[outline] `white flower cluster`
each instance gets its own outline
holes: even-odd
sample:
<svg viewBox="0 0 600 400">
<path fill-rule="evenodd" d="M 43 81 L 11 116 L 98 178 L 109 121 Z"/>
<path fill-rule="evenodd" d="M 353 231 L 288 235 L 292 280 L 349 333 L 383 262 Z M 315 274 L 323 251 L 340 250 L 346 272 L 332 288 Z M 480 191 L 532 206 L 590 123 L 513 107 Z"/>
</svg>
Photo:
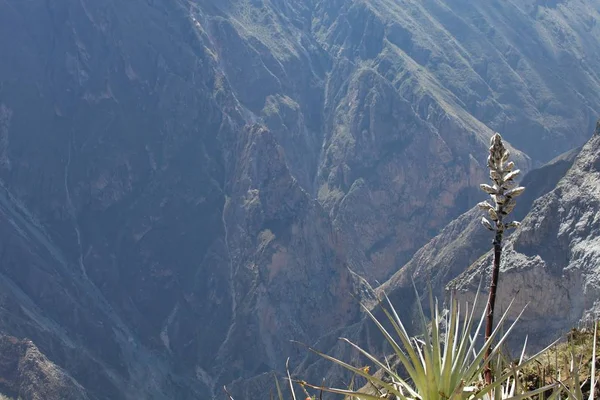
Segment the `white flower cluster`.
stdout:
<svg viewBox="0 0 600 400">
<path fill-rule="evenodd" d="M 516 205 L 516 198 L 524 192 L 525 188 L 517 185 L 514 180 L 520 173 L 520 170 L 516 169 L 514 162 L 508 160 L 510 156 L 509 150 L 505 148 L 500 134 L 496 133 L 491 139 L 490 154 L 487 160 L 490 171 L 490 175 L 493 185 L 484 184 L 480 185 L 481 189 L 490 195 L 493 204 L 486 202 L 482 202 L 477 205 L 488 213 L 491 222 L 485 217 L 482 218 L 482 224 L 491 231 L 495 231 L 501 233 L 510 228 L 516 228 L 521 224 L 515 221 L 507 224 L 503 222 L 504 217 L 511 213 L 514 209 Z"/>
</svg>

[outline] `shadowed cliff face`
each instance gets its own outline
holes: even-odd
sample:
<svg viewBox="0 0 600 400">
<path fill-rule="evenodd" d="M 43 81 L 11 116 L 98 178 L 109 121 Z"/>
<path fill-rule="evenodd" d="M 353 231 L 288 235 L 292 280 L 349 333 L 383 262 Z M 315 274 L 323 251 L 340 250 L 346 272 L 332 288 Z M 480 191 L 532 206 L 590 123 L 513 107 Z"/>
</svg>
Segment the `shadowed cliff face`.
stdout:
<svg viewBox="0 0 600 400">
<path fill-rule="evenodd" d="M 369 285 L 352 273 L 359 272 L 370 282 L 387 279 L 438 231 L 477 200 L 472 188 L 483 180 L 485 148 L 492 129 L 499 130 L 520 150 L 512 151 L 523 169 L 583 142 L 592 114 L 600 109 L 598 76 L 594 73 L 600 54 L 597 1 L 564 5 L 447 2 L 319 1 L 115 1 L 67 0 L 63 2 L 0 0 L 0 241 L 1 329 L 10 335 L 33 340 L 41 352 L 85 388 L 90 398 L 212 398 L 225 383 L 249 398 L 260 398 L 265 373 L 303 357 L 289 339 L 311 343 L 360 318 L 356 299 L 371 296 Z"/>
<path fill-rule="evenodd" d="M 2 279 L 7 307 L 3 308 L 3 329 L 16 336 L 32 338 L 42 351 L 84 385 L 94 398 L 211 398 L 214 388 L 282 366 L 286 356 L 294 354 L 288 339 L 310 342 L 325 332 L 356 317 L 357 310 L 351 296 L 356 290 L 328 215 L 299 182 L 317 166 L 308 157 L 288 166 L 284 146 L 315 146 L 305 135 L 320 124 L 308 82 L 317 81 L 318 65 L 285 84 L 265 66 L 281 74 L 294 74 L 313 57 L 325 57 L 305 51 L 286 64 L 277 61 L 266 47 L 243 36 L 244 32 L 209 3 L 190 8 L 163 2 L 122 4 L 73 1 L 59 4 L 2 2 L 3 29 L 23 44 L 15 49 L 3 34 L 2 50 L 14 65 L 2 64 L 1 106 L 2 150 Z M 290 130 L 271 130 L 261 126 L 262 114 Z M 298 180 L 289 170 L 296 167 Z M 295 93 L 296 102 L 285 93 Z"/>
</svg>

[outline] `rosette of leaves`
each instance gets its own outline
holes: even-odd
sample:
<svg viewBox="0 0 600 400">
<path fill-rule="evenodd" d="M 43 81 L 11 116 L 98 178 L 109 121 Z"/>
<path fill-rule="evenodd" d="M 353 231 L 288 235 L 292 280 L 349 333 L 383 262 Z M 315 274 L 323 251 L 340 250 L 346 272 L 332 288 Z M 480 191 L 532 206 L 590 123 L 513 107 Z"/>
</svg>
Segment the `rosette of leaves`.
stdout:
<svg viewBox="0 0 600 400">
<path fill-rule="evenodd" d="M 382 399 L 405 400 L 519 400 L 526 399 L 554 390 L 558 384 L 552 384 L 530 391 L 519 384 L 519 377 L 522 370 L 533 363 L 546 349 L 529 358 L 525 358 L 525 349 L 517 363 L 509 362 L 505 367 L 495 368 L 495 381 L 487 385 L 483 378 L 485 367 L 485 355 L 489 349 L 492 358 L 500 363 L 503 358 L 502 349 L 521 314 L 505 330 L 499 325 L 482 344 L 477 340 L 483 327 L 486 313 L 477 314 L 477 295 L 472 306 L 466 305 L 461 307 L 456 299 L 450 298 L 449 309 L 442 308 L 430 295 L 431 317 L 428 321 L 419 302 L 418 311 L 422 333 L 418 336 L 411 336 L 387 296 L 380 306 L 388 321 L 380 321 L 367 306 L 363 306 L 364 311 L 379 330 L 393 351 L 403 375 L 398 372 L 387 357 L 381 359 L 347 339 L 341 339 L 357 351 L 381 373 L 371 373 L 371 368 L 355 366 L 311 348 L 313 352 L 351 372 L 354 376 L 364 378 L 368 384 L 361 390 L 336 388 L 310 384 L 304 381 L 295 380 L 300 386 L 342 395 L 348 400 L 378 400 Z M 505 322 L 510 311 L 511 305 L 501 316 L 500 322 Z M 558 398 L 556 394 L 548 399 Z"/>
<path fill-rule="evenodd" d="M 480 184 L 481 189 L 491 196 L 491 203 L 486 201 L 479 203 L 479 207 L 487 213 L 488 218 L 482 216 L 482 224 L 491 231 L 495 232 L 494 247 L 494 260 L 487 311 L 487 319 L 485 336 L 487 340 L 492 333 L 495 302 L 502 250 L 502 243 L 504 232 L 509 229 L 519 228 L 520 223 L 516 221 L 509 222 L 505 221 L 516 205 L 516 198 L 524 192 L 525 188 L 517 185 L 515 179 L 520 175 L 520 170 L 516 169 L 514 162 L 509 161 L 510 151 L 505 147 L 500 134 L 496 133 L 491 140 L 487 162 L 490 173 L 491 184 Z M 487 383 L 491 383 L 492 379 L 491 369 L 487 367 L 485 375 Z M 490 357 L 489 352 L 486 356 L 486 360 Z"/>
</svg>

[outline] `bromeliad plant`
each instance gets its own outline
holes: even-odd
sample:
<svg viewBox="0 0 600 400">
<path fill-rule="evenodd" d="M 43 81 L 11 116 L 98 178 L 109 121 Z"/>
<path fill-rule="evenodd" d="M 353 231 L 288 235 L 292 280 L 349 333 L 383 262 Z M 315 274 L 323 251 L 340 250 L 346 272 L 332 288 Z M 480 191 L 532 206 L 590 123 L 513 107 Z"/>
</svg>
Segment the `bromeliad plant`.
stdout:
<svg viewBox="0 0 600 400">
<path fill-rule="evenodd" d="M 491 196 L 492 204 L 485 202 L 479 203 L 479 207 L 487 212 L 492 223 L 485 217 L 481 218 L 483 225 L 488 229 L 495 232 L 495 238 L 493 242 L 494 250 L 494 259 L 487 310 L 487 317 L 485 335 L 486 340 L 490 339 L 493 329 L 494 312 L 502 249 L 503 236 L 506 230 L 517 228 L 521 223 L 514 221 L 506 224 L 505 219 L 514 209 L 516 205 L 516 198 L 524 192 L 525 188 L 516 186 L 515 178 L 520 174 L 520 170 L 516 169 L 513 161 L 509 162 L 510 152 L 504 145 L 500 134 L 496 133 L 491 139 L 490 153 L 487 160 L 493 185 L 483 184 L 479 187 Z M 489 385 L 492 381 L 492 373 L 488 363 L 485 373 L 485 380 Z M 485 356 L 486 361 L 490 358 L 491 354 L 489 349 Z"/>
<path fill-rule="evenodd" d="M 343 339 L 385 374 L 385 378 L 370 373 L 368 368 L 359 368 L 313 349 L 316 354 L 341 366 L 355 375 L 366 379 L 370 387 L 375 388 L 370 394 L 353 390 L 333 388 L 313 385 L 303 381 L 295 381 L 301 385 L 346 396 L 346 399 L 369 400 L 381 399 L 416 400 L 524 399 L 552 389 L 556 385 L 549 385 L 527 393 L 518 389 L 519 371 L 537 358 L 542 352 L 526 360 L 522 357 L 519 363 L 508 368 L 496 370 L 496 380 L 486 385 L 483 376 L 486 364 L 485 355 L 489 354 L 488 359 L 498 357 L 508 336 L 513 329 L 518 317 L 502 335 L 499 327 L 505 320 L 510 307 L 502 315 L 499 325 L 485 341 L 482 345 L 478 345 L 477 338 L 481 332 L 486 315 L 485 310 L 477 322 L 475 315 L 476 305 L 465 308 L 464 314 L 456 300 L 451 300 L 450 309 L 444 313 L 430 295 L 431 309 L 431 323 L 427 324 L 423 310 L 419 305 L 419 312 L 424 334 L 419 338 L 409 336 L 405 327 L 388 298 L 385 298 L 387 305 L 382 305 L 382 309 L 392 328 L 391 332 L 378 320 L 368 308 L 364 307 L 366 313 L 378 328 L 393 350 L 407 377 L 400 376 L 387 359 L 381 361 L 364 349 L 348 340 Z"/>
</svg>

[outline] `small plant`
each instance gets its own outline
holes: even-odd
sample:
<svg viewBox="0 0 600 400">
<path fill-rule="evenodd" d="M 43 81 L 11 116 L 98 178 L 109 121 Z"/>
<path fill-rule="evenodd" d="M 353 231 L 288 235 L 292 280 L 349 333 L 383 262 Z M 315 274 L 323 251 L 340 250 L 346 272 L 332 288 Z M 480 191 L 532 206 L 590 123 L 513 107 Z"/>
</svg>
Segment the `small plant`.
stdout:
<svg viewBox="0 0 600 400">
<path fill-rule="evenodd" d="M 293 400 L 297 400 L 295 391 L 289 370 L 289 357 L 286 362 L 286 367 L 287 381 L 289 385 L 289 389 Z M 274 378 L 277 392 L 277 400 L 284 400 L 283 393 L 278 378 L 275 374 Z M 306 396 L 304 400 L 317 400 L 316 396 L 311 396 L 302 386 L 302 388 Z M 223 388 L 228 400 L 234 400 L 233 396 L 229 392 L 225 386 Z M 276 400 L 271 392 L 270 400 Z M 320 400 L 322 399 L 322 390 L 319 399 Z"/>
<path fill-rule="evenodd" d="M 500 134 L 496 133 L 491 139 L 490 154 L 487 160 L 493 185 L 484 184 L 480 185 L 481 189 L 491 196 L 493 204 L 486 202 L 479 203 L 479 207 L 487 212 L 492 223 L 485 217 L 481 218 L 483 225 L 488 229 L 495 232 L 494 247 L 494 259 L 487 310 L 487 318 L 485 334 L 486 341 L 490 338 L 493 330 L 493 324 L 495 303 L 502 250 L 502 243 L 504 232 L 509 229 L 517 228 L 520 224 L 515 221 L 505 224 L 504 219 L 513 211 L 516 205 L 516 198 L 524 192 L 525 187 L 517 187 L 514 179 L 520 174 L 520 170 L 515 170 L 515 163 L 509 160 L 510 152 L 504 145 Z M 485 376 L 486 383 L 490 384 L 492 380 L 492 373 L 488 362 L 486 367 Z M 485 359 L 489 360 L 491 353 L 491 347 L 485 355 Z"/>
<path fill-rule="evenodd" d="M 597 383 L 596 374 L 597 332 L 598 324 L 595 322 L 592 343 L 592 355 L 590 365 L 590 371 L 589 378 L 582 380 L 582 372 L 580 369 L 580 361 L 585 354 L 576 354 L 574 339 L 569 344 L 570 349 L 569 354 L 570 359 L 569 366 L 569 375 L 567 379 L 563 380 L 559 377 L 558 381 L 569 400 L 582 400 L 586 399 L 583 389 L 589 383 L 589 394 L 587 397 L 588 400 L 595 400 L 595 391 Z"/>
<path fill-rule="evenodd" d="M 485 354 L 495 359 L 501 356 L 501 349 L 517 321 L 513 322 L 505 333 L 500 334 L 500 327 L 496 328 L 479 348 L 476 339 L 481 332 L 486 315 L 485 310 L 478 322 L 474 313 L 476 303 L 470 308 L 466 307 L 463 316 L 457 300 L 450 301 L 450 310 L 441 310 L 437 302 L 430 296 L 432 314 L 431 324 L 427 324 L 426 318 L 420 305 L 419 310 L 423 330 L 421 338 L 409 336 L 402 322 L 390 301 L 386 298 L 387 306 L 382 305 L 382 309 L 393 329 L 392 333 L 387 330 L 368 308 L 364 307 L 365 311 L 381 332 L 394 351 L 395 355 L 406 372 L 406 377 L 401 376 L 392 368 L 388 359 L 380 360 L 359 346 L 346 339 L 342 339 L 355 349 L 384 373 L 385 378 L 370 373 L 368 368 L 359 368 L 311 348 L 310 350 L 324 358 L 367 380 L 368 386 L 375 389 L 371 394 L 349 389 L 333 388 L 310 384 L 303 381 L 295 381 L 300 385 L 328 392 L 344 395 L 348 399 L 370 400 L 379 399 L 420 400 L 505 399 L 524 399 L 552 389 L 557 385 L 553 384 L 528 392 L 524 391 L 519 384 L 519 371 L 534 361 L 541 353 L 526 360 L 523 353 L 519 363 L 510 365 L 506 368 L 497 368 L 495 382 L 486 385 L 483 376 L 486 365 Z M 500 324 L 505 321 L 510 306 L 500 319 Z M 494 339 L 498 339 L 497 344 L 493 344 Z"/>
</svg>

